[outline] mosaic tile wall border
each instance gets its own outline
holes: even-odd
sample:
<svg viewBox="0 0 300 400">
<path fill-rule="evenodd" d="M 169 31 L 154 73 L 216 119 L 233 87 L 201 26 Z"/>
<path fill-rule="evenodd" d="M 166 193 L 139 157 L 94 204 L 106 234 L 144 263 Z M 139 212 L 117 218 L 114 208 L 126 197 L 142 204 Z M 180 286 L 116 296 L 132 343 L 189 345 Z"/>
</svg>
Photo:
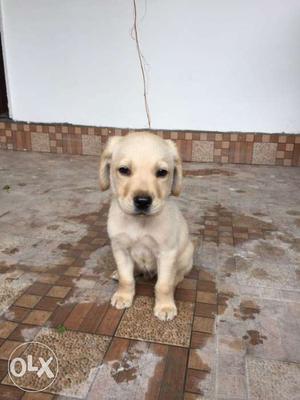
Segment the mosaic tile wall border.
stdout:
<svg viewBox="0 0 300 400">
<path fill-rule="evenodd" d="M 300 166 L 300 134 L 273 134 L 251 133 L 227 133 L 195 131 L 172 131 L 154 130 L 153 132 L 165 138 L 176 141 L 184 161 L 228 163 L 291 166 Z M 13 122 L 0 122 L 0 149 L 24 151 L 32 151 L 81 155 L 99 155 L 102 147 L 110 136 L 127 134 L 129 129 L 104 128 L 63 124 L 40 124 Z"/>
</svg>

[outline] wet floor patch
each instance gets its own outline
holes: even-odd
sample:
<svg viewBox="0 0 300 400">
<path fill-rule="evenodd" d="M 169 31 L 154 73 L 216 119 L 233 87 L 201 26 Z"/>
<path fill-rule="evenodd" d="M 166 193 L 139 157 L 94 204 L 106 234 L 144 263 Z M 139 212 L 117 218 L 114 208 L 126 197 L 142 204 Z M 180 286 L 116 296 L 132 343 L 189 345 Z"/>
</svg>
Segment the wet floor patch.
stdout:
<svg viewBox="0 0 300 400">
<path fill-rule="evenodd" d="M 255 330 L 247 330 L 247 334 L 243 336 L 243 339 L 248 342 L 252 345 L 254 346 L 265 343 L 264 342 L 264 340 L 267 340 L 267 337 L 261 334 L 259 331 Z"/>
<path fill-rule="evenodd" d="M 237 318 L 242 320 L 255 319 L 255 315 L 260 313 L 260 308 L 252 301 L 242 301 L 239 306 L 239 308 L 235 308 L 234 311 L 234 316 Z"/>
<path fill-rule="evenodd" d="M 163 380 L 164 374 L 168 374 L 168 358 L 173 350 L 162 345 L 143 342 L 130 341 L 125 339 L 114 338 L 94 381 L 89 393 L 88 399 L 122 399 L 126 400 L 137 399 L 158 399 L 161 392 L 160 382 Z"/>
<path fill-rule="evenodd" d="M 205 169 L 196 169 L 184 170 L 184 176 L 194 177 L 211 176 L 234 176 L 235 174 L 234 172 L 223 169 L 211 168 L 207 168 Z"/>
<path fill-rule="evenodd" d="M 25 274 L 20 270 L 13 270 L 2 274 L 0 278 L 0 315 L 4 313 L 9 307 L 19 296 L 27 287 L 35 281 L 36 277 L 34 274 L 27 273 Z"/>
<path fill-rule="evenodd" d="M 220 203 L 209 209 L 205 212 L 203 220 L 204 227 L 200 229 L 200 233 L 205 241 L 213 242 L 219 245 L 221 244 L 225 244 L 233 246 L 237 246 L 245 242 L 265 238 L 273 232 L 276 231 L 276 227 L 270 222 L 268 220 L 255 217 L 251 215 L 239 214 L 223 207 Z"/>
</svg>

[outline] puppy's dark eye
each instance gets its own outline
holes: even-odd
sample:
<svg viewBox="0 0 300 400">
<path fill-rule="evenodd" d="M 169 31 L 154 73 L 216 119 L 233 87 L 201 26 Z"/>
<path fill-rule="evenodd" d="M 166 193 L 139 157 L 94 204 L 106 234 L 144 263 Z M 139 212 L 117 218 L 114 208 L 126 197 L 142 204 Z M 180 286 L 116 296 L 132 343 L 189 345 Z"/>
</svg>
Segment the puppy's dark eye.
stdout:
<svg viewBox="0 0 300 400">
<path fill-rule="evenodd" d="M 120 174 L 126 176 L 130 176 L 131 174 L 131 172 L 129 168 L 127 167 L 120 167 L 118 170 Z"/>
<path fill-rule="evenodd" d="M 168 173 L 168 171 L 164 169 L 159 169 L 158 171 L 157 169 L 156 176 L 157 177 L 165 177 Z"/>
</svg>

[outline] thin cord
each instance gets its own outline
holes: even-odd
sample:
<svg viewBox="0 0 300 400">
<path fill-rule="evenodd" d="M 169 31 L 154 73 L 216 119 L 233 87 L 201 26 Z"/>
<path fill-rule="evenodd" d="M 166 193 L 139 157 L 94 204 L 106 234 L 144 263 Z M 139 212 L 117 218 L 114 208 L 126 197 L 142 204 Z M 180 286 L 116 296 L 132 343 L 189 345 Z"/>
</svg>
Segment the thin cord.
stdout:
<svg viewBox="0 0 300 400">
<path fill-rule="evenodd" d="M 147 115 L 148 127 L 151 128 L 151 123 L 150 112 L 148 102 L 147 84 L 145 70 L 143 58 L 144 58 L 141 51 L 139 42 L 139 38 L 137 26 L 137 13 L 136 0 L 133 0 L 134 18 L 134 24 L 132 30 L 133 30 L 135 35 L 134 40 L 135 40 L 138 54 L 141 71 L 143 80 L 144 94 L 144 100 L 146 115 Z"/>
</svg>

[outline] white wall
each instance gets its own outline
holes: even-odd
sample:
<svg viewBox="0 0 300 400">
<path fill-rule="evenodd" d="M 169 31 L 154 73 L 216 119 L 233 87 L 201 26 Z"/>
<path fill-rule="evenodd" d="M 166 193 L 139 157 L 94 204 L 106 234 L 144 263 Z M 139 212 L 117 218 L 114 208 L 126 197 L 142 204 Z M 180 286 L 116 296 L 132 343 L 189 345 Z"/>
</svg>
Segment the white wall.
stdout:
<svg viewBox="0 0 300 400">
<path fill-rule="evenodd" d="M 149 87 L 149 100 L 153 129 L 191 129 L 229 131 L 252 131 L 300 133 L 300 0 L 146 0 L 137 0 L 140 19 L 140 33 L 142 50 L 148 64 Z M 41 122 L 64 122 L 93 125 L 140 128 L 146 126 L 143 98 L 143 89 L 135 45 L 130 35 L 133 19 L 132 0 L 1 0 L 2 20 L 11 118 L 18 120 Z"/>
</svg>

